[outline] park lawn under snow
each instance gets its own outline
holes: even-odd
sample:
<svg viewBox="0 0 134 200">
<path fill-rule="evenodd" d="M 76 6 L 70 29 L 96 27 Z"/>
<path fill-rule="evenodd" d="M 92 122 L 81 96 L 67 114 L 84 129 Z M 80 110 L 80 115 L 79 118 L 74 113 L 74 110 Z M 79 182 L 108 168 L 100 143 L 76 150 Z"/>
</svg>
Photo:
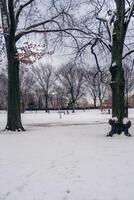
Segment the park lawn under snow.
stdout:
<svg viewBox="0 0 134 200">
<path fill-rule="evenodd" d="M 23 124 L 27 131 L 23 133 L 21 132 L 17 133 L 5 132 L 1 131 L 0 138 L 0 200 L 134 200 L 134 137 L 127 137 L 123 135 L 117 135 L 111 138 L 107 138 L 106 135 L 110 128 L 107 122 L 110 116 L 111 115 L 103 114 L 98 110 L 91 110 L 87 111 L 76 111 L 76 113 L 67 115 L 62 114 L 62 120 L 56 111 L 48 114 L 44 112 L 27 112 L 22 115 Z M 2 112 L 0 114 L 0 125 L 1 129 L 4 129 L 6 118 L 6 113 Z M 133 123 L 134 121 L 134 110 L 130 110 L 130 117 Z M 130 132 L 133 134 L 134 127 L 132 125 Z"/>
</svg>

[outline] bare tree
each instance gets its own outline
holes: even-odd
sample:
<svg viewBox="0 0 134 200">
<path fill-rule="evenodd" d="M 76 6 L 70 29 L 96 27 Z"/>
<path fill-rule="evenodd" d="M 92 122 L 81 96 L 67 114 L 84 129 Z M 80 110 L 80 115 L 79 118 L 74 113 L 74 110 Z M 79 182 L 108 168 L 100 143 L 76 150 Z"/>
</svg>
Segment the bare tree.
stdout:
<svg viewBox="0 0 134 200">
<path fill-rule="evenodd" d="M 112 93 L 112 118 L 109 122 L 111 126 L 111 130 L 107 136 L 111 136 L 116 133 L 120 135 L 123 131 L 127 137 L 131 135 L 127 132 L 131 125 L 131 121 L 126 118 L 127 116 L 125 110 L 125 82 L 123 66 L 123 59 L 134 52 L 134 49 L 128 44 L 127 39 L 129 27 L 132 26 L 132 19 L 134 12 L 134 0 L 115 0 L 107 2 L 108 1 L 102 0 L 98 1 L 94 0 L 95 1 L 88 1 L 88 6 L 90 2 L 94 8 L 95 6 L 94 15 L 93 15 L 96 19 L 96 23 L 91 32 L 91 28 L 88 25 L 88 19 L 85 24 L 85 28 L 89 30 L 90 34 L 92 31 L 93 39 L 83 45 L 81 49 L 85 49 L 89 44 L 91 47 L 91 52 L 95 59 L 98 71 L 101 73 L 101 69 L 99 63 L 98 57 L 95 51 L 95 47 L 101 45 L 104 49 L 106 48 L 111 54 L 111 62 L 110 66 L 111 80 L 111 84 L 110 82 Z M 104 14 L 105 11 L 105 16 Z"/>
<path fill-rule="evenodd" d="M 125 104 L 126 112 L 126 116 L 128 116 L 128 105 L 129 107 L 128 103 L 128 99 L 129 95 L 131 95 L 132 90 L 133 92 L 134 86 L 134 65 L 133 61 L 126 59 L 126 61 L 123 66 L 124 70 L 125 84 Z"/>
<path fill-rule="evenodd" d="M 125 107 L 125 85 L 124 72 L 122 64 L 124 45 L 125 39 L 130 21 L 133 14 L 134 7 L 134 3 L 133 1 L 129 2 L 129 8 L 125 10 L 127 1 L 123 0 L 123 1 L 119 0 L 115 0 L 116 10 L 115 12 L 111 12 L 110 16 L 111 16 L 110 24 L 109 32 L 110 30 L 112 46 L 111 48 L 112 56 L 112 63 L 110 69 L 111 74 L 112 78 L 111 84 L 112 94 L 112 115 L 113 117 L 117 117 L 118 121 L 117 123 L 111 123 L 112 128 L 108 136 L 111 136 L 116 133 L 120 134 L 124 131 L 125 135 L 130 136 L 129 132 L 128 134 L 128 129 L 131 125 L 124 127 L 124 124 L 123 119 L 128 116 L 126 116 Z M 113 30 L 110 29 L 113 27 Z"/>
<path fill-rule="evenodd" d="M 59 84 L 58 78 L 56 83 L 55 81 L 55 85 L 53 89 L 51 103 L 52 101 L 52 107 L 56 109 L 62 109 L 67 108 L 68 103 L 69 99 L 68 101 L 68 96 L 63 85 L 60 83 Z"/>
<path fill-rule="evenodd" d="M 95 77 L 94 77 L 96 73 L 96 68 L 94 69 L 95 68 L 91 68 L 87 67 L 89 68 L 85 69 L 84 70 L 85 84 L 87 89 L 89 92 L 89 93 L 93 100 L 94 104 L 94 108 L 98 107 L 97 106 L 98 89 L 98 84 Z"/>
<path fill-rule="evenodd" d="M 20 131 L 20 130 L 24 131 L 21 121 L 20 108 L 20 99 L 19 76 L 19 67 L 20 63 L 18 51 L 17 46 L 17 42 L 24 36 L 30 33 L 44 33 L 46 37 L 47 33 L 57 33 L 61 31 L 69 30 L 65 28 L 65 23 L 71 22 L 71 17 L 68 13 L 70 8 L 70 3 L 68 3 L 68 7 L 65 3 L 57 8 L 54 0 L 52 1 L 52 5 L 53 9 L 45 9 L 47 15 L 39 15 L 39 14 L 35 15 L 35 11 L 37 11 L 34 6 L 35 0 L 26 0 L 22 1 L 18 0 L 0 0 L 0 7 L 1 11 L 2 21 L 3 34 L 5 39 L 7 56 L 8 64 L 8 107 L 7 124 L 5 129 L 13 131 L 17 130 Z"/>
<path fill-rule="evenodd" d="M 109 95 L 109 88 L 110 90 L 109 83 L 110 81 L 108 80 L 110 80 L 108 71 L 107 70 L 103 70 L 102 73 L 97 73 L 96 78 L 98 90 L 98 96 L 100 104 L 101 111 L 103 108 L 102 104 L 105 97 Z"/>
<path fill-rule="evenodd" d="M 92 68 L 88 67 L 87 69 L 84 69 L 85 73 L 84 72 L 85 76 L 85 82 L 87 89 L 89 92 L 89 93 L 93 99 L 94 104 L 94 108 L 96 108 L 97 97 L 99 100 L 100 104 L 100 108 L 102 108 L 102 103 L 104 98 L 108 95 L 109 85 L 109 75 L 107 71 L 103 68 L 102 72 L 100 74 L 98 71 L 96 67 L 96 66 Z"/>
<path fill-rule="evenodd" d="M 0 73 L 0 109 L 7 109 L 7 78 L 6 74 L 2 73 Z"/>
<path fill-rule="evenodd" d="M 42 63 L 38 64 L 38 66 L 34 66 L 33 69 L 34 77 L 36 81 L 36 82 L 42 90 L 45 100 L 45 104 L 46 112 L 48 111 L 48 102 L 50 95 L 51 91 L 52 93 L 52 88 L 54 85 L 54 68 L 49 64 L 45 64 Z"/>
<path fill-rule="evenodd" d="M 29 96 L 31 92 L 32 94 L 34 90 L 33 86 L 34 88 L 35 81 L 34 79 L 31 71 L 26 65 L 22 64 L 19 66 L 21 66 L 20 71 L 20 87 L 21 103 L 21 112 L 24 112 L 27 107 L 29 103 Z"/>
<path fill-rule="evenodd" d="M 69 63 L 69 64 L 62 66 L 57 72 L 57 76 L 59 81 L 62 85 L 66 93 L 69 100 L 69 104 L 68 105 L 73 111 L 74 112 L 77 101 L 83 96 L 85 95 L 84 80 L 84 76 L 83 71 L 80 67 L 73 63 Z"/>
</svg>

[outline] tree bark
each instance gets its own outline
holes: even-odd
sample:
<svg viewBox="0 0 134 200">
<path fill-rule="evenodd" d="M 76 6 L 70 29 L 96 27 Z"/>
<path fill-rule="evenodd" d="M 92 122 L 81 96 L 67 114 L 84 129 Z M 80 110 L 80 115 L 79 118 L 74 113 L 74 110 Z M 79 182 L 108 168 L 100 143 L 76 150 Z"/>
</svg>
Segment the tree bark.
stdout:
<svg viewBox="0 0 134 200">
<path fill-rule="evenodd" d="M 113 37 L 112 52 L 112 63 L 110 69 L 111 74 L 112 78 L 111 80 L 112 98 L 112 117 L 116 117 L 117 118 L 117 122 L 109 125 L 113 126 L 110 132 L 111 136 L 116 133 L 119 134 L 120 134 L 124 131 L 125 134 L 123 120 L 126 116 L 125 105 L 125 86 L 124 71 L 122 65 L 122 58 L 123 50 L 125 35 L 124 23 L 125 9 L 125 3 L 126 2 L 118 0 L 120 1 L 116 1 L 117 9 L 116 20 L 114 23 Z M 113 127 L 114 125 L 114 129 Z"/>
<path fill-rule="evenodd" d="M 96 101 L 96 96 L 94 96 L 93 100 L 94 104 L 94 108 L 95 110 L 97 106 L 96 103 L 97 99 Z"/>
<path fill-rule="evenodd" d="M 72 100 L 71 106 L 72 108 L 72 113 L 75 113 L 75 100 Z"/>
<path fill-rule="evenodd" d="M 48 94 L 46 94 L 45 97 L 45 107 L 47 113 L 48 111 Z"/>
<path fill-rule="evenodd" d="M 103 99 L 99 98 L 100 106 L 101 112 L 103 109 L 102 104 L 102 100 Z"/>
<path fill-rule="evenodd" d="M 20 99 L 20 95 L 19 72 L 19 62 L 18 55 L 16 49 L 14 52 L 14 46 L 10 40 L 9 42 L 9 46 L 7 46 L 8 58 L 8 105 L 7 120 L 7 124 L 5 129 L 7 130 L 16 131 L 16 130 L 20 131 L 24 131 L 24 129 L 21 122 Z"/>
<path fill-rule="evenodd" d="M 20 131 L 20 130 L 24 131 L 24 129 L 21 122 L 20 105 L 20 95 L 19 72 L 19 61 L 18 54 L 16 46 L 15 38 L 16 24 L 14 11 L 13 0 L 9 0 L 11 1 L 2 1 L 1 8 L 2 23 L 4 36 L 6 45 L 7 56 L 8 64 L 8 103 L 7 120 L 7 124 L 5 128 L 7 130 L 16 131 L 16 130 Z"/>
<path fill-rule="evenodd" d="M 126 117 L 128 117 L 128 88 L 126 88 L 126 98 L 125 107 L 126 113 Z"/>
</svg>

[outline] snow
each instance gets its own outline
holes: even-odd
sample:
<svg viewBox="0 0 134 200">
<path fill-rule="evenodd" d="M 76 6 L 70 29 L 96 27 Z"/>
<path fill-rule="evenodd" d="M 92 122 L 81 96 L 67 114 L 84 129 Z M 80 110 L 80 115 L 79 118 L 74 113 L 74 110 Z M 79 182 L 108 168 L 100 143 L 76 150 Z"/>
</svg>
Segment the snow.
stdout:
<svg viewBox="0 0 134 200">
<path fill-rule="evenodd" d="M 118 118 L 116 117 L 112 117 L 112 120 L 116 122 L 118 121 Z"/>
<path fill-rule="evenodd" d="M 134 165 L 133 153 L 134 151 L 134 137 L 127 137 L 123 135 L 118 135 L 108 138 L 105 136 L 110 129 L 110 127 L 107 122 L 111 116 L 107 114 L 101 114 L 101 111 L 97 110 L 90 110 L 88 111 L 77 111 L 68 115 L 62 114 L 62 119 L 60 119 L 59 113 L 55 112 L 46 113 L 44 112 L 27 112 L 21 116 L 23 123 L 27 131 L 23 133 L 17 132 L 12 134 L 11 132 L 5 134 L 5 132 L 1 131 L 0 138 L 0 200 L 127 200 L 125 199 L 134 200 L 134 171 L 133 173 Z M 6 120 L 6 113 L 1 111 L 0 114 L 0 127 L 4 128 Z M 130 115 L 129 117 L 132 122 L 134 121 L 134 110 L 130 110 Z M 129 131 L 133 134 L 133 125 Z"/>
<path fill-rule="evenodd" d="M 127 124 L 129 121 L 129 120 L 126 116 L 123 120 L 123 124 Z"/>
<path fill-rule="evenodd" d="M 118 64 L 115 62 L 113 64 L 112 62 L 112 67 L 114 67 Z"/>
<path fill-rule="evenodd" d="M 109 82 L 112 84 L 113 84 L 116 82 L 114 81 Z"/>
<path fill-rule="evenodd" d="M 114 20 L 115 16 L 115 11 L 110 10 L 112 11 L 111 12 L 110 16 L 107 20 L 108 29 L 110 34 L 110 44 L 112 47 L 113 43 L 113 36 L 114 26 L 115 18 Z M 116 34 L 115 32 L 114 34 Z"/>
</svg>

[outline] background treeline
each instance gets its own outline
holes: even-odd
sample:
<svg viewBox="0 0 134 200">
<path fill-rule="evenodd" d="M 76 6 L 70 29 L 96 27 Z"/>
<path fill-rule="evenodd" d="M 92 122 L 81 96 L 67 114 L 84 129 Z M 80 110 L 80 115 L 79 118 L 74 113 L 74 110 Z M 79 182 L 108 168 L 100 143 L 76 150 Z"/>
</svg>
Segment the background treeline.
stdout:
<svg viewBox="0 0 134 200">
<path fill-rule="evenodd" d="M 39 64 L 27 65 L 22 62 L 20 69 L 20 77 L 21 99 L 21 111 L 23 112 L 28 109 L 29 110 L 44 110 L 48 111 L 50 109 L 72 109 L 73 111 L 78 108 L 81 109 L 92 108 L 96 108 L 100 107 L 101 109 L 111 107 L 111 100 L 110 79 L 110 75 L 108 70 L 106 70 L 106 67 L 102 68 L 101 72 L 98 72 L 96 66 L 92 67 L 80 65 L 73 62 L 61 66 L 57 68 L 54 67 L 50 64 L 46 64 L 42 62 L 37 63 Z M 126 103 L 129 102 L 129 106 L 133 107 L 133 100 L 134 78 L 134 72 L 132 63 L 128 63 L 128 65 L 124 64 L 126 83 Z M 0 72 L 0 110 L 7 110 L 7 73 L 5 69 Z"/>
</svg>

